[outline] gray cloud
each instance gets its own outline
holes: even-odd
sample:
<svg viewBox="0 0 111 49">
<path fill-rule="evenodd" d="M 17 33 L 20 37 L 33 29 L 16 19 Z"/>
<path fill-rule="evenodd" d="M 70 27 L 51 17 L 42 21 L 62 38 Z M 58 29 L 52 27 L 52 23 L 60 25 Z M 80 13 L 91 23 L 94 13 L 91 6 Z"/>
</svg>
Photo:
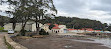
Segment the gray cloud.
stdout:
<svg viewBox="0 0 111 49">
<path fill-rule="evenodd" d="M 53 0 L 55 5 L 55 6 L 59 12 L 58 15 L 64 15 L 72 17 L 86 18 L 96 20 L 101 20 L 99 21 L 104 22 L 111 23 L 110 20 L 111 22 L 111 0 Z M 4 11 L 9 9 L 6 8 L 9 6 L 4 4 L 3 6 L 0 6 L 0 10 Z M 0 13 L 0 15 L 6 15 L 4 13 Z"/>
<path fill-rule="evenodd" d="M 105 22 L 110 23 L 111 19 L 110 21 L 111 15 L 111 0 L 54 0 L 54 3 L 56 7 L 59 12 L 59 14 L 62 13 L 60 14 L 65 13 L 65 14 L 70 16 L 73 17 L 71 16 L 78 15 L 75 17 L 87 18 L 91 19 L 100 20 L 101 22 Z M 81 16 L 82 15 L 84 16 Z"/>
<path fill-rule="evenodd" d="M 84 11 L 87 5 L 85 2 L 86 1 L 80 0 L 54 0 L 55 4 L 55 5 L 57 8 L 59 10 L 70 13 L 76 13 Z"/>
<path fill-rule="evenodd" d="M 92 10 L 100 10 L 104 11 L 109 12 L 111 11 L 111 0 L 102 0 L 98 3 L 100 4 L 96 4 L 91 7 Z"/>
</svg>

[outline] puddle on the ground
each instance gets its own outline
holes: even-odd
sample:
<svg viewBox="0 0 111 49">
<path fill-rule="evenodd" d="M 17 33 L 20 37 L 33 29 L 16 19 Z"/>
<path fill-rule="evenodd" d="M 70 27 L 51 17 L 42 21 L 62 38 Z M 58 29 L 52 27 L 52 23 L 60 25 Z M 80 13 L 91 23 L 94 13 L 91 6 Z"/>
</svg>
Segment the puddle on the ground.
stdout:
<svg viewBox="0 0 111 49">
<path fill-rule="evenodd" d="M 66 46 L 63 47 L 67 48 L 71 48 L 73 46 L 71 46 L 66 45 Z"/>
</svg>

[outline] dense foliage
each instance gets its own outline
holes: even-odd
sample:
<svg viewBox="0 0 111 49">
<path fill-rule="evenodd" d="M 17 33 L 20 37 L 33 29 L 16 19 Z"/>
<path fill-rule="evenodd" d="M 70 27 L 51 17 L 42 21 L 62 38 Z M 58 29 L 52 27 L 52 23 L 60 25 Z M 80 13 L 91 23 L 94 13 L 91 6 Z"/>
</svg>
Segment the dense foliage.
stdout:
<svg viewBox="0 0 111 49">
<path fill-rule="evenodd" d="M 8 23 L 10 19 L 9 17 L 3 16 L 0 15 L 0 26 L 2 27 L 6 24 L 4 23 Z"/>
<path fill-rule="evenodd" d="M 110 31 L 111 31 L 111 25 L 109 26 L 108 26 L 107 30 Z"/>
<path fill-rule="evenodd" d="M 43 29 L 42 28 L 39 32 L 40 35 L 48 35 L 50 34 Z"/>
<path fill-rule="evenodd" d="M 4 28 L 0 26 L 0 31 L 4 30 Z"/>
<path fill-rule="evenodd" d="M 8 16 L 13 16 L 12 20 L 14 21 L 12 21 L 13 25 L 13 29 L 14 31 L 17 22 L 20 21 L 22 22 L 22 24 L 21 35 L 22 33 L 25 34 L 24 31 L 25 33 L 24 29 L 25 30 L 24 28 L 27 22 L 30 20 L 34 21 L 36 24 L 36 33 L 39 33 L 40 28 L 38 24 L 39 24 L 40 20 L 45 19 L 46 19 L 47 15 L 54 16 L 55 16 L 56 13 L 57 15 L 57 11 L 53 3 L 53 0 L 0 0 L 0 5 L 4 4 L 8 4 L 10 6 L 7 8 L 11 9 L 5 12 L 8 14 L 10 15 Z"/>
<path fill-rule="evenodd" d="M 43 20 L 42 24 L 43 23 L 52 23 L 63 24 L 67 26 L 67 28 L 73 28 L 77 29 L 86 28 L 91 28 L 99 30 L 104 30 L 107 26 L 107 24 L 105 23 L 103 24 L 99 21 L 87 19 L 83 19 L 75 17 L 70 18 L 72 17 L 68 17 L 58 16 L 60 17 L 55 17 L 55 19 L 50 19 L 50 18 L 47 20 Z"/>
<path fill-rule="evenodd" d="M 52 24 L 49 26 L 50 31 L 53 27 L 54 27 L 56 26 Z"/>
</svg>

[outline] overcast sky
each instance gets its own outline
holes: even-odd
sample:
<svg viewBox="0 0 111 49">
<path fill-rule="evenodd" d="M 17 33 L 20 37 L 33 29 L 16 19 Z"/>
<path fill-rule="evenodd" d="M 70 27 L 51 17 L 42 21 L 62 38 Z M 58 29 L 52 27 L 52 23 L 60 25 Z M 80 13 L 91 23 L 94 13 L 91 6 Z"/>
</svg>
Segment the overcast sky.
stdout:
<svg viewBox="0 0 111 49">
<path fill-rule="evenodd" d="M 104 23 L 111 23 L 111 0 L 54 0 L 54 2 L 55 6 L 58 11 L 58 15 L 63 16 L 73 17 L 86 18 L 94 20 L 98 20 Z"/>
<path fill-rule="evenodd" d="M 98 20 L 104 23 L 111 23 L 111 0 L 53 0 L 56 8 L 58 10 L 58 14 L 56 15 L 61 16 L 73 17 L 86 18 L 94 20 Z M 3 6 L 0 6 L 0 10 L 4 11 L 9 9 L 7 9 L 8 6 L 4 4 Z M 0 14 L 1 15 L 5 15 L 7 14 L 1 13 Z"/>
</svg>

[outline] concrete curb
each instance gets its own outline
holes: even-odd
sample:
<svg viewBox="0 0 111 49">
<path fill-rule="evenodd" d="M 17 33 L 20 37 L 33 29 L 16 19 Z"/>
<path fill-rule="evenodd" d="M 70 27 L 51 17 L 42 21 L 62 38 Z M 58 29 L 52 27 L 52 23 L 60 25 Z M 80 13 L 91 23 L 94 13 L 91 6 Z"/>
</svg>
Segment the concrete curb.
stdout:
<svg viewBox="0 0 111 49">
<path fill-rule="evenodd" d="M 23 46 L 18 43 L 14 42 L 8 35 L 5 35 L 6 42 L 10 45 L 12 45 L 10 46 L 14 48 L 12 49 L 29 49 Z"/>
</svg>

